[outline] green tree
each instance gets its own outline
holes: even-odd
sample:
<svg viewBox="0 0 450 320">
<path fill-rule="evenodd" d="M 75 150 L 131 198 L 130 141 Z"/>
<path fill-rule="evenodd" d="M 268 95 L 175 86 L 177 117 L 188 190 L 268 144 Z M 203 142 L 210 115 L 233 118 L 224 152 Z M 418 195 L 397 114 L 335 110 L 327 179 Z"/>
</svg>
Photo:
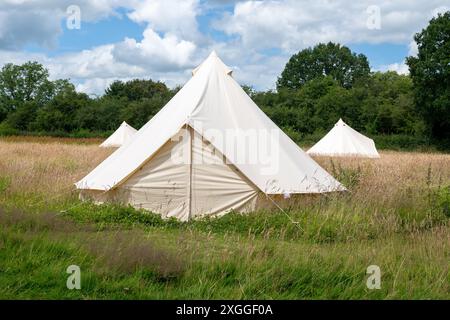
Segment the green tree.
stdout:
<svg viewBox="0 0 450 320">
<path fill-rule="evenodd" d="M 423 117 L 428 127 L 429 133 L 433 138 L 442 139 L 450 139 L 450 11 L 445 12 L 432 19 L 427 27 L 415 35 L 414 39 L 418 47 L 418 53 L 417 57 L 408 57 L 407 60 L 414 86 L 415 102 L 417 110 Z"/>
<path fill-rule="evenodd" d="M 164 97 L 160 95 L 156 95 L 151 98 L 146 98 L 139 101 L 132 101 L 122 109 L 121 114 L 121 118 L 131 125 L 136 128 L 140 128 L 146 123 L 167 103 L 169 99 L 168 97 Z"/>
<path fill-rule="evenodd" d="M 144 98 L 151 98 L 155 95 L 165 96 L 170 94 L 170 91 L 164 83 L 158 81 L 138 79 L 135 79 L 127 82 L 117 81 L 113 82 L 105 91 L 105 97 L 125 97 L 131 101 L 137 101 Z"/>
<path fill-rule="evenodd" d="M 14 111 L 22 105 L 23 103 L 33 101 L 38 105 L 42 105 L 51 99 L 54 91 L 54 86 L 48 78 L 48 70 L 46 69 L 40 64 L 36 62 L 28 62 L 21 65 L 16 65 L 9 63 L 3 66 L 2 70 L 0 72 L 0 102 L 1 106 L 0 115 L 0 121 L 4 119 L 8 113 Z"/>
<path fill-rule="evenodd" d="M 78 110 L 86 107 L 87 104 L 91 103 L 90 98 L 85 94 L 76 92 L 74 86 L 72 84 L 63 86 L 63 89 L 54 96 L 44 107 L 40 108 L 37 112 L 35 121 L 30 125 L 31 129 L 35 131 L 58 132 L 63 132 L 67 133 L 79 129 L 75 120 L 76 116 Z"/>
<path fill-rule="evenodd" d="M 35 119 L 38 108 L 36 102 L 32 101 L 26 101 L 21 104 L 14 112 L 10 112 L 7 117 L 4 121 L 9 127 L 17 129 L 21 131 L 25 131 L 30 130 L 29 124 L 35 120 Z"/>
<path fill-rule="evenodd" d="M 28 62 L 22 65 L 6 64 L 0 72 L 0 121 L 5 119 L 5 124 L 12 128 L 18 129 L 23 131 L 30 130 L 30 124 L 34 121 L 39 109 L 43 107 L 59 93 L 72 86 L 68 80 L 61 80 L 51 81 L 48 79 L 49 75 L 48 71 L 40 64 L 36 62 Z"/>
<path fill-rule="evenodd" d="M 107 97 L 105 96 L 91 101 L 76 111 L 75 120 L 78 128 L 93 131 L 114 131 L 121 123 L 124 119 L 121 118 L 122 111 L 130 102 L 125 98 Z"/>
<path fill-rule="evenodd" d="M 252 87 L 254 86 L 248 85 L 243 85 L 241 86 L 242 88 L 248 96 L 252 97 L 254 96 L 256 92 L 254 88 Z"/>
<path fill-rule="evenodd" d="M 391 134 L 410 134 L 423 135 L 421 119 L 417 114 L 414 109 L 411 77 L 404 75 L 400 75 L 395 72 L 389 71 L 387 72 L 377 72 L 373 74 L 363 83 L 351 89 L 352 96 L 356 94 L 355 99 L 361 107 L 361 115 L 359 121 L 364 129 L 372 133 Z"/>
<path fill-rule="evenodd" d="M 319 44 L 312 48 L 308 48 L 301 51 L 291 57 L 286 65 L 277 82 L 277 89 L 282 88 L 297 89 L 303 86 L 306 82 L 319 77 L 330 76 L 337 81 L 342 86 L 346 88 L 352 87 L 356 80 L 368 76 L 370 71 L 368 61 L 365 55 L 352 53 L 348 47 L 343 46 L 329 42 L 326 44 Z"/>
<path fill-rule="evenodd" d="M 110 99 L 121 100 L 122 106 L 118 112 L 119 123 L 124 120 L 134 127 L 139 128 L 142 126 L 152 117 L 181 89 L 177 87 L 171 90 L 163 83 L 158 81 L 135 79 L 127 82 L 117 81 L 113 82 L 105 91 L 104 99 Z"/>
</svg>

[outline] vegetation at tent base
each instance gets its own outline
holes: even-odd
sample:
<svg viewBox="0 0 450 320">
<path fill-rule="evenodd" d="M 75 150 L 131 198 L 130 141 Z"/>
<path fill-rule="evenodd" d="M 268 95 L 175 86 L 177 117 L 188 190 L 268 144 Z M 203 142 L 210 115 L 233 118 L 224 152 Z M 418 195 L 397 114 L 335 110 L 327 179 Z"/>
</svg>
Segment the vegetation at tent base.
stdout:
<svg viewBox="0 0 450 320">
<path fill-rule="evenodd" d="M 294 299 L 303 298 L 334 299 L 430 298 L 443 299 L 448 298 L 448 273 L 443 245 L 446 233 L 438 229 L 418 235 L 398 235 L 388 241 L 382 239 L 349 243 L 321 244 L 307 244 L 300 242 L 274 241 L 255 237 L 193 232 L 169 232 L 155 228 L 146 233 L 138 228 L 127 230 L 97 230 L 49 215 L 43 218 L 39 215 L 24 215 L 3 227 L 0 235 L 2 276 L 0 280 L 0 297 L 8 299 L 26 298 L 81 299 L 105 298 L 112 299 L 156 299 L 160 298 L 217 299 L 229 298 L 240 299 Z M 365 284 L 367 276 L 364 269 L 373 263 L 382 266 L 382 290 L 368 290 Z M 73 263 L 81 267 L 81 290 L 70 290 L 66 289 L 67 267 Z M 431 262 L 420 264 L 425 255 Z M 33 219 L 38 220 L 40 225 L 33 224 Z M 6 219 L 0 216 L 4 224 Z"/>
<path fill-rule="evenodd" d="M 209 219 L 186 223 L 160 219 L 156 214 L 140 212 L 126 207 L 110 205 L 95 207 L 89 203 L 61 215 L 45 213 L 26 214 L 19 211 L 0 212 L 0 220 L 3 226 L 0 236 L 2 276 L 0 280 L 0 297 L 5 298 L 61 298 L 156 299 L 160 298 L 217 299 L 296 299 L 300 298 L 337 299 L 399 299 L 448 298 L 448 229 L 442 221 L 423 229 L 409 232 L 394 232 L 387 238 L 375 234 L 354 239 L 356 228 L 345 234 L 338 232 L 346 227 L 340 224 L 342 214 L 325 224 L 323 218 L 311 221 L 312 214 L 299 223 L 302 227 L 311 226 L 308 230 L 301 230 L 289 223 L 285 216 L 278 213 L 257 213 L 246 216 L 231 214 L 218 219 Z M 382 290 L 369 290 L 365 285 L 367 276 L 364 270 L 373 263 L 382 267 Z M 81 267 L 82 290 L 66 289 L 66 268 L 73 264 Z M 405 223 L 412 223 L 412 218 L 404 215 Z M 295 218 L 301 218 L 303 214 L 293 213 Z"/>
<path fill-rule="evenodd" d="M 26 138 L 0 140 L 0 181 L 0 298 L 141 299 L 155 298 L 222 299 L 278 299 L 317 299 L 448 299 L 449 281 L 450 155 L 434 153 L 381 152 L 381 159 L 341 159 L 317 158 L 316 160 L 349 188 L 348 192 L 295 198 L 285 212 L 274 209 L 244 215 L 231 213 L 219 218 L 206 218 L 185 223 L 172 219 L 162 219 L 159 215 L 120 204 L 96 204 L 79 201 L 72 184 L 103 160 L 112 151 L 98 148 L 96 144 L 66 143 L 67 139 Z M 381 267 L 381 290 L 369 290 L 366 286 L 366 267 L 374 264 Z M 66 289 L 67 267 L 74 264 L 81 267 L 81 291 Z"/>
<path fill-rule="evenodd" d="M 276 83 L 277 90 L 256 92 L 250 85 L 243 85 L 244 89 L 264 112 L 295 141 L 303 145 L 312 145 L 328 132 L 339 118 L 343 118 L 349 125 L 375 139 L 379 148 L 409 150 L 450 150 L 450 58 L 448 53 L 450 48 L 450 11 L 431 19 L 429 26 L 416 35 L 414 39 L 418 45 L 418 57 L 407 57 L 411 75 L 400 75 L 394 72 L 371 72 L 365 55 L 353 53 L 348 47 L 333 43 L 320 44 L 300 51 L 290 58 Z M 67 80 L 49 81 L 47 69 L 35 62 L 29 62 L 22 65 L 5 64 L 0 72 L 0 135 L 20 135 L 25 134 L 70 137 L 105 137 L 116 129 L 124 119 L 137 130 L 162 108 L 180 88 L 169 89 L 163 82 L 137 79 L 126 82 L 118 81 L 111 84 L 100 97 L 92 97 L 76 91 L 74 86 Z"/>
</svg>

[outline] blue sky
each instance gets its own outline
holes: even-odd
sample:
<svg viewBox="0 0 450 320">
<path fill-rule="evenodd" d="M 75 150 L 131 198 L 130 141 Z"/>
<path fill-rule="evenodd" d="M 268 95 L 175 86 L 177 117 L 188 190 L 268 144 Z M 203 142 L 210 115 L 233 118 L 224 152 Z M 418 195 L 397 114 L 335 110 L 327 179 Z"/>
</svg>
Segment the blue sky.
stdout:
<svg viewBox="0 0 450 320">
<path fill-rule="evenodd" d="M 39 0 L 3 0 L 0 4 L 0 64 L 11 62 L 22 63 L 28 60 L 37 60 L 49 68 L 52 78 L 70 78 L 76 85 L 78 90 L 94 94 L 101 94 L 106 86 L 116 79 L 149 78 L 165 81 L 169 86 L 182 84 L 189 78 L 190 70 L 198 64 L 214 49 L 231 68 L 235 69 L 234 75 L 240 83 L 252 85 L 259 90 L 273 89 L 277 77 L 292 54 L 321 42 L 332 41 L 347 45 L 355 52 L 366 54 L 373 70 L 393 70 L 403 74 L 408 72 L 404 62 L 405 56 L 417 54 L 413 37 L 414 33 L 420 31 L 435 14 L 449 9 L 446 1 L 432 0 L 426 1 L 362 1 L 355 3 L 342 0 L 297 1 L 291 0 L 268 1 L 198 0 L 96 0 Z M 80 29 L 67 29 L 67 19 L 79 18 L 66 11 L 71 4 L 80 10 Z"/>
</svg>

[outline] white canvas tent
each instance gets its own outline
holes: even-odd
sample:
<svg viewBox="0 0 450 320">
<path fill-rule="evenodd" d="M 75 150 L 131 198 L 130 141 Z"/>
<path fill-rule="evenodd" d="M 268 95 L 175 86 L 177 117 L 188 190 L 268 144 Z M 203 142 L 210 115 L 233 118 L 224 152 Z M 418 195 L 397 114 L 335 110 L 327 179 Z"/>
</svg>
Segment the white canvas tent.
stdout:
<svg viewBox="0 0 450 320">
<path fill-rule="evenodd" d="M 279 199 L 292 194 L 309 193 L 319 193 L 346 190 L 343 186 L 332 177 L 304 152 L 265 115 L 245 93 L 241 87 L 231 76 L 231 71 L 214 52 L 193 72 L 193 76 L 184 86 L 151 120 L 138 131 L 130 143 L 120 148 L 75 185 L 82 190 L 81 196 L 98 202 L 118 201 L 159 213 L 164 217 L 175 217 L 184 221 L 204 215 L 221 215 L 231 211 L 248 212 L 267 205 L 275 198 Z"/>
<path fill-rule="evenodd" d="M 120 147 L 125 144 L 126 144 L 131 141 L 131 140 L 134 135 L 138 131 L 129 125 L 124 121 L 116 131 L 111 135 L 101 144 L 100 143 L 100 147 Z"/>
<path fill-rule="evenodd" d="M 379 158 L 380 157 L 375 146 L 374 141 L 358 132 L 349 126 L 341 119 L 335 124 L 335 125 L 323 138 L 307 151 L 308 154 L 322 156 L 338 156 Z"/>
</svg>

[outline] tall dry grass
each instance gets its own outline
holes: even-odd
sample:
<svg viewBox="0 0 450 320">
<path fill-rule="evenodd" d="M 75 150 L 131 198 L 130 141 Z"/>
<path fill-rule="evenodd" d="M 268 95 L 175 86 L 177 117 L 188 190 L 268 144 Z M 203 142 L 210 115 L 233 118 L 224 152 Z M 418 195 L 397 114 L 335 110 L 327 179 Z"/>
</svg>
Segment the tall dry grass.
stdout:
<svg viewBox="0 0 450 320">
<path fill-rule="evenodd" d="M 99 148 L 97 144 L 66 144 L 67 138 L 58 139 L 54 138 L 35 138 L 31 137 L 29 142 L 22 137 L 20 139 L 8 138 L 1 138 L 0 143 L 0 178 L 4 180 L 8 185 L 7 191 L 13 193 L 35 193 L 52 197 L 56 195 L 69 195 L 74 188 L 73 184 L 97 165 L 114 151 L 111 149 Z"/>
<path fill-rule="evenodd" d="M 42 144 L 53 143 L 73 144 L 94 145 L 99 145 L 105 139 L 99 138 L 79 138 L 63 137 L 41 136 L 2 136 L 0 139 L 5 142 L 20 143 L 38 143 Z"/>
<path fill-rule="evenodd" d="M 326 158 L 322 157 L 316 158 L 317 162 L 331 173 L 339 174 L 340 169 L 347 170 L 347 173 L 353 174 L 355 181 L 344 181 L 344 183 L 350 182 L 350 191 L 354 193 L 354 197 L 359 197 L 365 201 L 388 201 L 392 199 L 396 201 L 399 193 L 407 192 L 414 189 L 418 190 L 427 187 L 433 187 L 450 183 L 450 154 L 408 152 L 386 151 L 381 151 L 381 159 L 345 158 Z M 352 182 L 356 185 L 352 186 Z"/>
<path fill-rule="evenodd" d="M 99 148 L 97 144 L 68 144 L 66 140 L 72 141 L 68 138 L 47 138 L 21 137 L 20 139 L 12 138 L 0 138 L 0 177 L 5 180 L 9 180 L 8 191 L 23 193 L 38 193 L 50 195 L 69 193 L 73 190 L 73 184 L 85 175 L 112 153 L 112 149 Z M 380 159 L 342 158 L 316 158 L 317 162 L 343 182 L 350 190 L 354 194 L 354 198 L 359 198 L 363 201 L 387 202 L 392 201 L 398 201 L 398 195 L 427 187 L 450 184 L 450 154 L 382 151 Z M 84 139 L 72 139 L 82 143 Z"/>
</svg>

